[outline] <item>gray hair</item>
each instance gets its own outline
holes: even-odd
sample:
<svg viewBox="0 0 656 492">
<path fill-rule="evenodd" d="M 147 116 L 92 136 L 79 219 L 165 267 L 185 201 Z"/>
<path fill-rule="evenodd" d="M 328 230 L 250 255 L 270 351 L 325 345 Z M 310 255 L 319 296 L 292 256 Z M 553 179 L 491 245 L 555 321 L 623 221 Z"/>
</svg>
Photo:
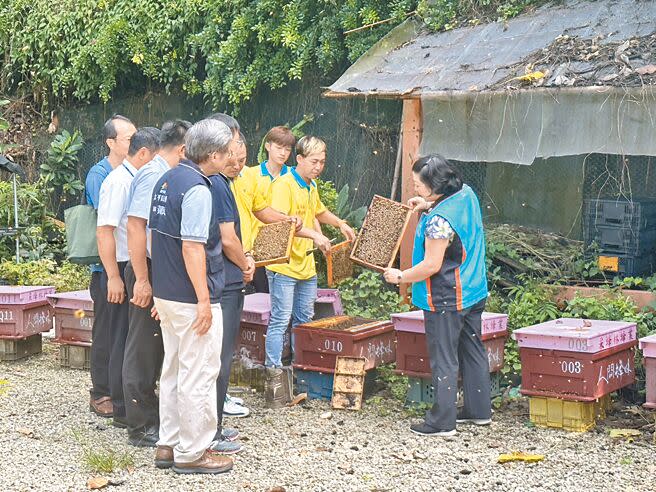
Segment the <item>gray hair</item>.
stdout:
<svg viewBox="0 0 656 492">
<path fill-rule="evenodd" d="M 213 119 L 204 119 L 192 125 L 185 135 L 185 153 L 187 158 L 198 164 L 206 161 L 213 152 L 227 153 L 229 145 L 233 137 L 231 130 L 226 124 Z"/>
</svg>

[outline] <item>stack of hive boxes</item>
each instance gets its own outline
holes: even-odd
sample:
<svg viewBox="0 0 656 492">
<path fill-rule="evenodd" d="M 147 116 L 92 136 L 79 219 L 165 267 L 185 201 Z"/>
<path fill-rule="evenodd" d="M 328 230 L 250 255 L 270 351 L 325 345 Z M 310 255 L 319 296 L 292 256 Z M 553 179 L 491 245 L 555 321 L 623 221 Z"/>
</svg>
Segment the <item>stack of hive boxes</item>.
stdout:
<svg viewBox="0 0 656 492">
<path fill-rule="evenodd" d="M 621 276 L 635 276 L 650 275 L 656 266 L 656 200 L 644 200 L 590 199 L 584 201 L 583 222 L 583 234 L 586 247 L 590 247 L 594 243 L 599 249 L 598 263 L 601 270 L 617 274 Z"/>
<path fill-rule="evenodd" d="M 644 406 L 651 409 L 656 409 L 656 334 L 638 340 L 643 354 L 646 373 L 646 402 Z"/>
<path fill-rule="evenodd" d="M 55 322 L 55 341 L 60 344 L 60 365 L 63 367 L 89 370 L 90 366 L 90 351 L 92 339 L 92 330 L 94 319 L 93 302 L 88 289 L 48 295 L 48 299 L 53 311 Z"/>
<path fill-rule="evenodd" d="M 294 365 L 297 393 L 307 393 L 309 398 L 330 400 L 332 396 L 335 368 L 338 356 L 361 357 L 365 359 L 364 369 L 365 375 L 364 387 L 366 391 L 372 388 L 376 376 L 375 369 L 381 365 L 395 360 L 395 336 L 393 325 L 388 321 L 380 321 L 343 315 L 330 317 L 293 327 L 293 339 L 295 358 Z"/>
<path fill-rule="evenodd" d="M 47 286 L 0 286 L 0 360 L 17 360 L 42 352 L 42 332 L 48 332 L 52 327 L 52 318 L 46 295 L 54 293 L 55 288 Z"/>
<path fill-rule="evenodd" d="M 409 387 L 406 404 L 410 405 L 418 403 L 434 403 L 434 397 L 431 379 L 430 358 L 427 350 L 423 311 L 410 311 L 412 312 L 393 314 L 392 318 L 397 337 L 396 354 L 396 373 L 409 377 Z M 504 365 L 504 348 L 507 337 L 507 328 L 508 316 L 503 314 L 483 312 L 482 321 L 481 337 L 487 352 L 491 376 L 491 392 L 493 397 L 498 396 L 500 392 L 501 370 Z"/>
<path fill-rule="evenodd" d="M 635 348 L 637 344 L 635 323 L 620 321 L 590 320 L 563 318 L 516 330 L 512 333 L 519 346 L 522 370 L 521 393 L 530 397 L 530 418 L 533 423 L 540 426 L 561 428 L 572 431 L 585 431 L 595 426 L 597 418 L 604 418 L 610 403 L 610 394 L 634 382 L 635 376 L 634 362 Z"/>
</svg>

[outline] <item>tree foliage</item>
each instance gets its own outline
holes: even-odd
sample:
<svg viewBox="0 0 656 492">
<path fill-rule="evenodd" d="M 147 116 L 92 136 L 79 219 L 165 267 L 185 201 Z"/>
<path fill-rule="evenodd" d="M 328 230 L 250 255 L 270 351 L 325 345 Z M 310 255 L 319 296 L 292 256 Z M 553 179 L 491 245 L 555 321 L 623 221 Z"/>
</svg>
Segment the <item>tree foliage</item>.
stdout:
<svg viewBox="0 0 656 492">
<path fill-rule="evenodd" d="M 108 100 L 120 90 L 163 89 L 167 91 L 181 90 L 191 95 L 201 94 L 215 106 L 237 106 L 250 98 L 259 87 L 280 88 L 290 81 L 312 74 L 336 74 L 411 13 L 417 11 L 433 29 L 451 28 L 458 16 L 479 15 L 479 11 L 504 16 L 515 14 L 533 0 L 179 0 L 54 0 L 0 0 L 0 38 L 4 62 L 1 69 L 0 92 L 27 94 L 44 103 L 54 100 Z M 380 22 L 384 23 L 345 35 L 345 31 Z"/>
</svg>

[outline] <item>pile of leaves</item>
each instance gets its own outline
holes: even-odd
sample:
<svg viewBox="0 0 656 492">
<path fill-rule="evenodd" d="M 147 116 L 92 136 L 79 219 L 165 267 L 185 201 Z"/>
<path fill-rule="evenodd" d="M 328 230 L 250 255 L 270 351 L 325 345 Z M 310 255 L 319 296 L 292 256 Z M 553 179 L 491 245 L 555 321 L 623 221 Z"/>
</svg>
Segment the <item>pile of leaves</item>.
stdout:
<svg viewBox="0 0 656 492">
<path fill-rule="evenodd" d="M 639 86 L 656 84 L 656 33 L 640 37 L 634 37 L 622 42 L 609 42 L 601 35 L 588 39 L 566 35 L 559 36 L 547 47 L 532 54 L 510 68 L 511 75 L 493 85 L 493 89 L 510 88 L 518 88 L 525 85 L 552 87 L 583 86 Z"/>
</svg>

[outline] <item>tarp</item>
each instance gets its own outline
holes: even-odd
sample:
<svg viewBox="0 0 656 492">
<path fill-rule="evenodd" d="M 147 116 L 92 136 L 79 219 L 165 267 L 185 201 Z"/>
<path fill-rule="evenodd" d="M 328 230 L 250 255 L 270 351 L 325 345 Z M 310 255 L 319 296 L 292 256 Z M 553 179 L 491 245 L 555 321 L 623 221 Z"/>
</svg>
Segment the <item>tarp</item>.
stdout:
<svg viewBox="0 0 656 492">
<path fill-rule="evenodd" d="M 597 90 L 545 90 L 499 93 L 482 93 L 456 98 L 422 98 L 423 136 L 420 154 L 439 153 L 450 159 L 468 162 L 505 162 L 530 165 L 537 157 L 543 158 L 594 153 L 629 155 L 656 155 L 656 91 L 644 89 L 622 90 L 615 88 L 601 88 Z"/>
</svg>

